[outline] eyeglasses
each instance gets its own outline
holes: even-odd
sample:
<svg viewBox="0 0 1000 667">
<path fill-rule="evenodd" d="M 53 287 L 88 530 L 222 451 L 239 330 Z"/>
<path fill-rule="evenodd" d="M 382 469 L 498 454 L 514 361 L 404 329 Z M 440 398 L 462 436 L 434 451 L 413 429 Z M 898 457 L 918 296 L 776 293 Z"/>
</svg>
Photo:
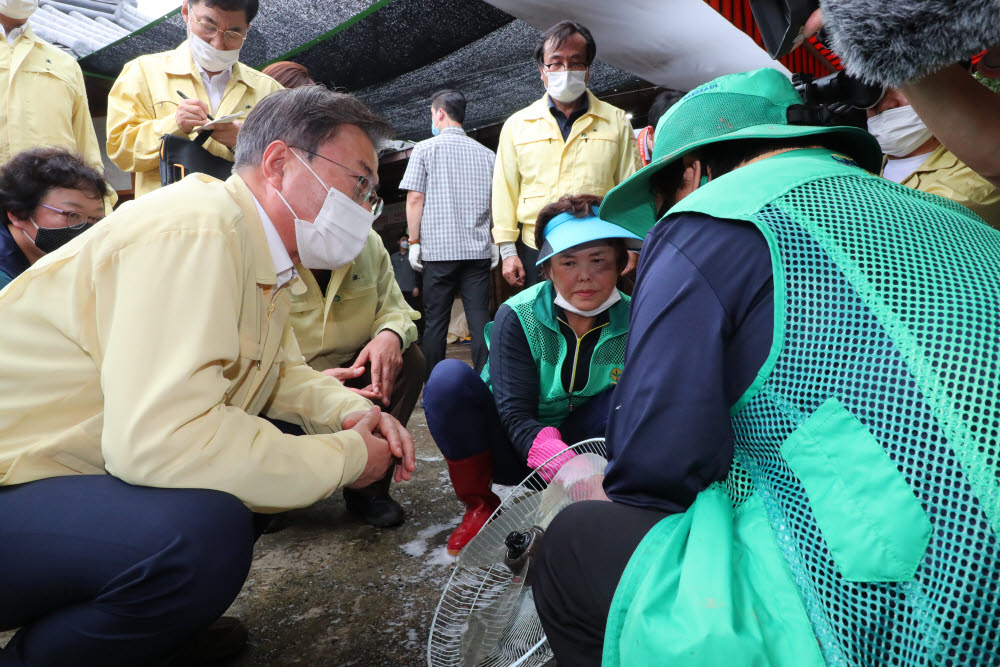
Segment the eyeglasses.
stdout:
<svg viewBox="0 0 1000 667">
<path fill-rule="evenodd" d="M 66 226 L 74 229 L 87 224 L 95 224 L 100 221 L 104 217 L 92 217 L 73 211 L 68 211 L 44 204 L 39 204 L 40 207 L 51 210 L 64 217 L 66 221 Z"/>
<path fill-rule="evenodd" d="M 231 30 L 223 30 L 217 27 L 213 22 L 195 17 L 194 21 L 197 27 L 197 31 L 200 37 L 206 41 L 211 41 L 217 34 L 221 33 L 225 44 L 235 48 L 240 46 L 245 41 L 246 37 L 242 32 Z"/>
<path fill-rule="evenodd" d="M 589 69 L 589 66 L 583 63 L 573 63 L 554 62 L 550 63 L 544 63 L 543 66 L 548 72 L 564 72 L 568 70 L 571 71 L 585 71 Z"/>
<path fill-rule="evenodd" d="M 376 219 L 380 214 L 384 204 L 382 198 L 377 195 L 375 191 L 377 186 L 373 183 L 371 179 L 336 161 L 314 152 L 298 147 L 293 147 L 311 155 L 324 159 L 344 169 L 357 179 L 357 184 L 352 199 L 358 204 L 363 206 L 367 203 L 370 207 L 373 215 Z"/>
</svg>

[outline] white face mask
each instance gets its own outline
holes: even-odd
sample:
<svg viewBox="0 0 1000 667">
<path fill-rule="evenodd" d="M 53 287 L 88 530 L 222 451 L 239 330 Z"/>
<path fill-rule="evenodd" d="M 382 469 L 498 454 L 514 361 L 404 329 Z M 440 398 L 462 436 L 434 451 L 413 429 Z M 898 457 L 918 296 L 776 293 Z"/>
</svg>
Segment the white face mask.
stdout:
<svg viewBox="0 0 1000 667">
<path fill-rule="evenodd" d="M 190 50 L 195 63 L 208 72 L 224 72 L 238 62 L 240 49 L 230 50 L 222 50 L 218 49 L 188 30 L 188 41 Z"/>
<path fill-rule="evenodd" d="M 303 266 L 310 269 L 325 270 L 336 270 L 352 262 L 361 252 L 366 242 L 374 220 L 372 213 L 335 188 L 328 188 L 302 157 L 294 153 L 327 191 L 326 198 L 313 223 L 299 218 L 280 192 L 279 196 L 295 217 L 295 229 L 299 258 Z"/>
<path fill-rule="evenodd" d="M 912 153 L 932 137 L 932 133 L 918 116 L 911 106 L 903 106 L 884 111 L 868 119 L 867 123 L 869 132 L 876 138 L 883 152 L 890 156 L 897 157 L 904 157 Z"/>
<path fill-rule="evenodd" d="M 578 71 L 551 72 L 547 74 L 547 91 L 550 96 L 557 101 L 567 104 L 576 100 L 586 92 L 586 79 L 588 71 Z"/>
<path fill-rule="evenodd" d="M 399 244 L 400 248 L 404 251 L 408 249 L 410 245 L 408 241 L 401 241 Z"/>
<path fill-rule="evenodd" d="M 39 6 L 39 0 L 0 0 L 0 14 L 12 19 L 19 20 L 29 18 Z"/>
<path fill-rule="evenodd" d="M 593 317 L 607 310 L 616 303 L 621 300 L 621 295 L 617 289 L 613 289 L 609 296 L 598 308 L 588 311 L 581 310 L 572 305 L 556 289 L 556 297 L 553 302 L 567 312 L 571 312 L 584 317 Z"/>
</svg>

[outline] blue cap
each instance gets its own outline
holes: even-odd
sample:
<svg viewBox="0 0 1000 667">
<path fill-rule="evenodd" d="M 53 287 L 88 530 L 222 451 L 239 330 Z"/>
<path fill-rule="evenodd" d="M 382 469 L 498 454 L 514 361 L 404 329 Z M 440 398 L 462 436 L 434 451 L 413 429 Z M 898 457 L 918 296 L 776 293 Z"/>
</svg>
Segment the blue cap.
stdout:
<svg viewBox="0 0 1000 667">
<path fill-rule="evenodd" d="M 619 238 L 626 240 L 626 247 L 635 250 L 642 246 L 642 238 L 617 225 L 601 220 L 597 215 L 597 211 L 592 209 L 591 216 L 579 218 L 571 212 L 561 213 L 550 220 L 545 227 L 544 241 L 539 251 L 539 258 L 535 265 L 540 265 L 554 255 L 580 245 L 594 241 Z"/>
</svg>

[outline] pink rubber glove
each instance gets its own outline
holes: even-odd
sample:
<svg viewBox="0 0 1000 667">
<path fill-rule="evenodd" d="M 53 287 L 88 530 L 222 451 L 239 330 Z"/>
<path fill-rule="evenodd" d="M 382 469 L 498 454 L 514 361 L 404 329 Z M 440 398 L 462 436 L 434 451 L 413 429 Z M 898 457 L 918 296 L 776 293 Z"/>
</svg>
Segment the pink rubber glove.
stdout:
<svg viewBox="0 0 1000 667">
<path fill-rule="evenodd" d="M 560 468 L 577 454 L 569 449 L 567 445 L 561 440 L 561 433 L 555 427 L 545 427 L 537 435 L 529 451 L 527 462 L 530 467 L 534 468 L 547 483 L 551 481 Z M 549 459 L 562 452 L 563 453 L 547 463 Z"/>
</svg>

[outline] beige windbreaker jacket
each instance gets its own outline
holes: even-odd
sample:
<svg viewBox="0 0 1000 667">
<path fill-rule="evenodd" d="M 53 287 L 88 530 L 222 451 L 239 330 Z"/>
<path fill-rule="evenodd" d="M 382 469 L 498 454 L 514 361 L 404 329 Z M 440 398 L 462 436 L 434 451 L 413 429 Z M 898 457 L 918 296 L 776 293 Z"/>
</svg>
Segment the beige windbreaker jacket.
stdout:
<svg viewBox="0 0 1000 667">
<path fill-rule="evenodd" d="M 414 320 L 421 316 L 406 303 L 395 279 L 390 258 L 378 234 L 372 230 L 360 255 L 350 264 L 331 273 L 325 296 L 312 272 L 300 265 L 296 266 L 306 287 L 300 294 L 291 294 L 291 320 L 301 351 L 311 367 L 321 370 L 349 365 L 354 361 L 361 349 L 383 330 L 391 330 L 399 336 L 403 353 L 416 340 L 418 333 Z"/>
<path fill-rule="evenodd" d="M 61 475 L 109 473 L 136 486 L 212 488 L 235 495 L 255 511 L 275 511 L 309 505 L 359 477 L 368 459 L 363 440 L 355 431 L 339 431 L 345 414 L 371 407 L 369 402 L 305 364 L 289 324 L 289 290 L 303 288 L 298 280 L 275 291 L 276 274 L 251 192 L 238 175 L 223 183 L 204 175 L 196 175 L 127 204 L 86 233 L 36 263 L 0 293 L 0 486 Z M 286 436 L 257 414 L 301 424 L 313 436 Z"/>
</svg>

